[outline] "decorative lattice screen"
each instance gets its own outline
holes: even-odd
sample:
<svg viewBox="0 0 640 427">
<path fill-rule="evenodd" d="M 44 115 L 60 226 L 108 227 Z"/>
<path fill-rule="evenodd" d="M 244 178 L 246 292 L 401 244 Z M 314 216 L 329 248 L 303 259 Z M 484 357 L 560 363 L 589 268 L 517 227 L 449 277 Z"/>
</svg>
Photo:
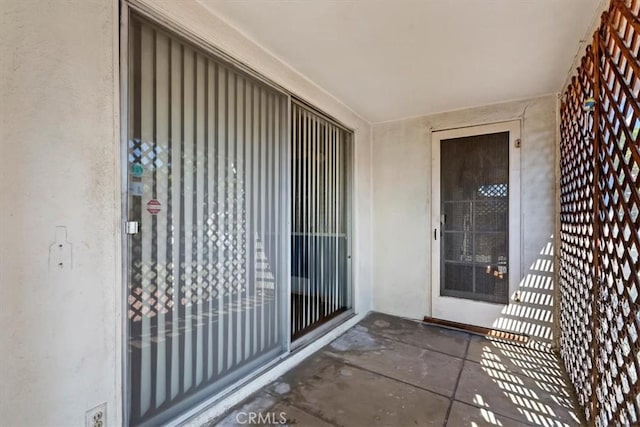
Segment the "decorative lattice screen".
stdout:
<svg viewBox="0 0 640 427">
<path fill-rule="evenodd" d="M 579 402 L 585 409 L 588 419 L 590 415 L 592 352 L 592 327 L 590 323 L 592 316 L 593 239 L 594 149 L 591 133 L 593 120 L 591 114 L 587 114 L 582 108 L 583 100 L 592 96 L 593 89 L 592 80 L 593 63 L 590 54 L 583 58 L 577 77 L 573 78 L 562 107 L 561 118 L 561 231 L 560 305 L 560 321 L 561 325 L 560 344 L 564 361 L 571 380 L 576 389 Z"/>
<path fill-rule="evenodd" d="M 640 106 L 638 99 L 640 88 L 640 0 L 613 0 L 608 11 L 603 14 L 601 24 L 578 70 L 565 94 L 561 112 L 561 195 L 560 340 L 562 357 L 587 419 L 597 425 L 621 425 L 638 424 L 640 419 L 640 344 L 638 337 L 640 326 L 640 263 L 639 259 L 640 245 L 640 148 L 638 138 L 640 126 Z M 594 108 L 588 108 L 589 97 L 595 100 Z"/>
</svg>

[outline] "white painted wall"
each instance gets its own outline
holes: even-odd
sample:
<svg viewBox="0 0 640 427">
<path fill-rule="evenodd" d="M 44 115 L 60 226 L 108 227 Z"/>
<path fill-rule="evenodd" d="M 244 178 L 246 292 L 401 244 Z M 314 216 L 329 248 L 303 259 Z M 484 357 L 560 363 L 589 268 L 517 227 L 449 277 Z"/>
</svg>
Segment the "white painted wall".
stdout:
<svg viewBox="0 0 640 427">
<path fill-rule="evenodd" d="M 76 1 L 2 0 L 0 7 L 0 119 L 0 238 L 0 424 L 11 426 L 83 426 L 86 409 L 106 401 L 109 425 L 121 425 L 121 291 L 118 96 L 118 0 L 90 0 Z M 357 297 L 356 310 L 363 315 L 370 309 L 372 273 L 371 254 L 371 125 L 316 85 L 212 15 L 194 0 L 145 2 L 156 11 L 189 28 L 201 38 L 223 49 L 356 130 L 354 271 Z M 56 226 L 65 226 L 72 253 L 72 266 L 65 263 L 63 269 L 49 267 L 49 250 L 54 241 Z"/>
<path fill-rule="evenodd" d="M 517 119 L 523 119 L 521 158 L 522 168 L 521 208 L 522 216 L 522 281 L 523 303 L 508 306 L 496 323 L 499 328 L 527 333 L 548 343 L 551 332 L 550 317 L 552 310 L 549 305 L 553 290 L 540 289 L 541 283 L 553 282 L 552 273 L 538 271 L 552 264 L 552 254 L 539 255 L 547 249 L 554 231 L 556 109 L 555 94 L 544 97 L 377 124 L 373 125 L 373 156 L 374 260 L 374 309 L 391 314 L 419 319 L 431 315 L 431 232 L 431 131 Z M 543 320 L 532 319 L 538 316 Z"/>
<path fill-rule="evenodd" d="M 119 282 L 117 178 L 115 164 L 118 153 L 114 61 L 116 33 L 116 2 L 109 0 L 70 1 L 2 0 L 0 7 L 0 65 L 2 72 L 0 79 L 0 174 L 1 216 L 0 273 L 0 424 L 10 426 L 82 426 L 87 409 L 107 401 L 110 419 L 116 419 L 119 380 L 117 351 Z M 65 226 L 72 251 L 72 264 L 49 268 L 49 249 L 55 238 L 55 226 Z"/>
</svg>

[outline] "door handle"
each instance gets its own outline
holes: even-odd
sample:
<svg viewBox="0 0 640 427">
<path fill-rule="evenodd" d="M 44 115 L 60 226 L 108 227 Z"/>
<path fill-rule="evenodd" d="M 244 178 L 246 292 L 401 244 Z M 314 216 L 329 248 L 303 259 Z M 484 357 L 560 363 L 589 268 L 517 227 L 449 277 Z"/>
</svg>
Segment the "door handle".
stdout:
<svg viewBox="0 0 640 427">
<path fill-rule="evenodd" d="M 139 231 L 139 223 L 136 221 L 126 221 L 124 226 L 125 230 L 125 234 L 130 235 L 134 235 L 138 233 Z"/>
</svg>

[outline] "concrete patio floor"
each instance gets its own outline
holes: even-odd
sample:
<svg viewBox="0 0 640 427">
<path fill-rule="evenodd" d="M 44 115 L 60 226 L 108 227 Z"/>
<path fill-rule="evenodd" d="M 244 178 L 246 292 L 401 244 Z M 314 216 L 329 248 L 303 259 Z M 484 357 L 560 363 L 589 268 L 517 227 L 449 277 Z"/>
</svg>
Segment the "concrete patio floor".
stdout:
<svg viewBox="0 0 640 427">
<path fill-rule="evenodd" d="M 377 313 L 370 313 L 365 319 L 276 381 L 251 396 L 235 408 L 209 425 L 216 426 L 231 426 L 246 422 L 250 413 L 271 414 L 271 422 L 305 426 L 519 426 L 524 425 L 571 426 L 584 424 L 574 404 L 573 396 L 558 358 L 551 352 L 485 338 L 480 336 Z"/>
</svg>

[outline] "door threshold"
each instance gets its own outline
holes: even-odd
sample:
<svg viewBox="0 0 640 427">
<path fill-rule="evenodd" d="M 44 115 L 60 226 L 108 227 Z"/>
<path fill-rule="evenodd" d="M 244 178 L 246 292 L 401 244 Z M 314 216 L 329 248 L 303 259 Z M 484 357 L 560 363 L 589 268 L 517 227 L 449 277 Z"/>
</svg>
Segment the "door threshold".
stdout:
<svg viewBox="0 0 640 427">
<path fill-rule="evenodd" d="M 299 337 L 292 339 L 291 346 L 291 351 L 296 351 L 326 334 L 348 320 L 352 318 L 355 314 L 353 309 L 345 309 L 335 315 L 325 322 L 315 326 L 312 330 Z"/>
<path fill-rule="evenodd" d="M 422 319 L 426 323 L 472 333 L 506 341 L 510 341 L 519 344 L 527 344 L 530 339 L 528 335 L 511 332 L 490 328 L 465 324 L 426 316 Z"/>
</svg>

